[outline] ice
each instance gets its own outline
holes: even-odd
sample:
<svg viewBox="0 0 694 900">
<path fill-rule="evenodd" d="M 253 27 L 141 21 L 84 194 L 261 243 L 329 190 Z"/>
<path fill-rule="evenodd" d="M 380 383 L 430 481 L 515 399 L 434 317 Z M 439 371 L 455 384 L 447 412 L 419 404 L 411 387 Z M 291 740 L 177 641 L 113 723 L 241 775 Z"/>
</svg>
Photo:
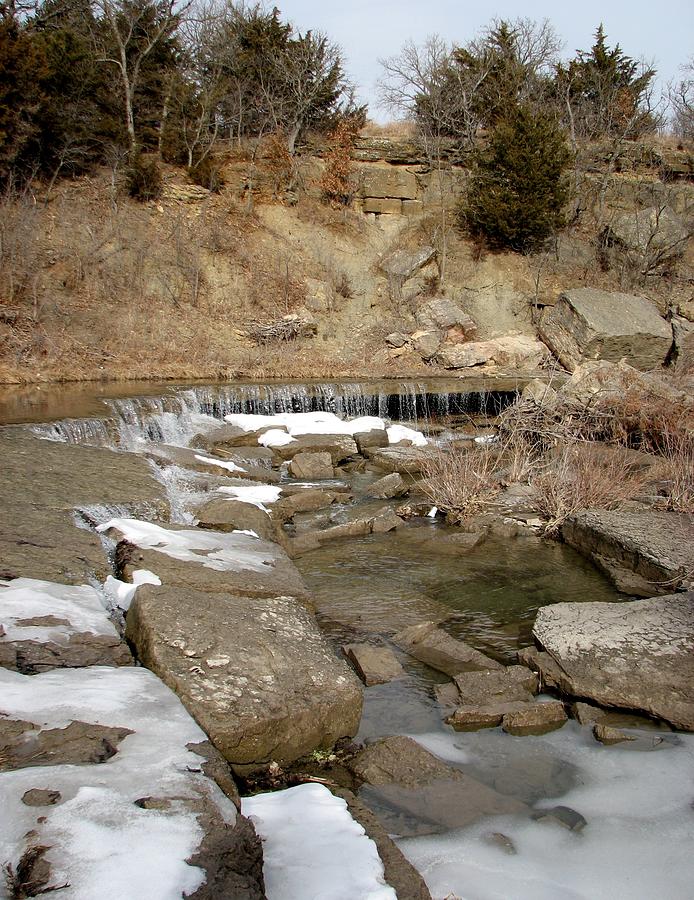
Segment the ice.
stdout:
<svg viewBox="0 0 694 900">
<path fill-rule="evenodd" d="M 5 628 L 6 636 L 2 641 L 26 641 L 66 643 L 73 634 L 86 633 L 116 637 L 116 631 L 96 590 L 88 585 L 70 586 L 26 578 L 19 578 L 0 584 L 0 621 Z M 69 624 L 30 626 L 17 625 L 21 620 L 50 616 L 66 620 Z"/>
<path fill-rule="evenodd" d="M 104 583 L 104 592 L 114 606 L 125 612 L 129 609 L 138 587 L 143 584 L 150 584 L 160 586 L 162 583 L 159 577 L 150 571 L 143 569 L 137 569 L 132 574 L 132 583 L 124 582 L 109 575 Z"/>
<path fill-rule="evenodd" d="M 278 500 L 282 492 L 282 488 L 272 485 L 258 484 L 238 486 L 224 486 L 217 489 L 216 493 L 232 495 L 231 497 L 240 501 L 254 505 L 267 513 L 266 504 L 272 504 Z"/>
<path fill-rule="evenodd" d="M 535 804 L 538 809 L 564 804 L 581 813 L 588 822 L 581 832 L 572 832 L 551 821 L 534 821 L 526 818 L 496 817 L 454 833 L 399 840 L 399 846 L 424 877 L 435 900 L 452 895 L 469 900 L 558 900 L 651 900 L 656 897 L 680 900 L 691 898 L 694 881 L 694 815 L 691 804 L 694 793 L 694 735 L 672 735 L 650 731 L 641 733 L 656 741 L 658 749 L 639 752 L 622 745 L 606 748 L 593 739 L 589 731 L 573 723 L 544 737 L 514 738 L 496 731 L 478 735 L 418 735 L 417 741 L 452 762 L 474 762 L 476 775 L 514 768 L 520 785 L 524 766 L 535 757 L 546 767 L 572 767 L 571 787 Z M 491 832 L 501 832 L 513 841 L 518 854 L 508 855 L 484 839 Z"/>
<path fill-rule="evenodd" d="M 393 424 L 387 428 L 387 432 L 389 443 L 392 444 L 402 441 L 411 441 L 414 446 L 424 446 L 428 444 L 427 438 L 421 432 L 403 425 L 397 424 Z"/>
<path fill-rule="evenodd" d="M 141 896 L 151 900 L 172 900 L 197 889 L 204 879 L 203 871 L 185 862 L 198 848 L 202 835 L 195 813 L 183 801 L 209 797 L 226 821 L 234 823 L 235 806 L 200 771 L 201 758 L 185 747 L 207 739 L 173 693 L 154 674 L 140 667 L 94 667 L 76 670 L 55 670 L 30 677 L 0 669 L 0 703 L 5 716 L 27 720 L 47 728 L 62 728 L 74 720 L 128 728 L 135 732 L 121 740 L 116 754 L 105 763 L 32 767 L 0 773 L 0 861 L 16 864 L 26 845 L 25 834 L 34 829 L 36 843 L 50 847 L 46 857 L 52 864 L 52 884 L 70 884 L 58 893 L 67 900 L 132 900 Z M 24 793 L 32 788 L 61 791 L 58 805 L 35 809 L 20 802 Z M 171 801 L 167 809 L 142 809 L 134 803 L 145 796 Z"/>
<path fill-rule="evenodd" d="M 245 473 L 247 470 L 230 461 L 223 460 L 216 458 L 209 457 L 199 454 L 195 454 L 195 459 L 200 462 L 217 466 L 231 472 L 240 472 Z"/>
<path fill-rule="evenodd" d="M 197 529 L 168 530 L 156 524 L 135 519 L 118 518 L 98 526 L 97 531 L 118 530 L 128 542 L 143 549 L 154 549 L 170 557 L 181 561 L 196 562 L 218 571 L 240 571 L 247 570 L 263 572 L 274 562 L 274 546 L 240 533 L 222 533 Z M 258 549 L 259 542 L 264 548 Z"/>
<path fill-rule="evenodd" d="M 363 827 L 353 820 L 344 801 L 319 784 L 305 784 L 276 792 L 242 799 L 242 813 L 251 817 L 263 841 L 265 886 L 268 900 L 307 900 L 312 897 L 324 900 L 397 900 L 394 890 L 384 882 L 383 866 L 374 843 L 365 833 Z"/>
</svg>

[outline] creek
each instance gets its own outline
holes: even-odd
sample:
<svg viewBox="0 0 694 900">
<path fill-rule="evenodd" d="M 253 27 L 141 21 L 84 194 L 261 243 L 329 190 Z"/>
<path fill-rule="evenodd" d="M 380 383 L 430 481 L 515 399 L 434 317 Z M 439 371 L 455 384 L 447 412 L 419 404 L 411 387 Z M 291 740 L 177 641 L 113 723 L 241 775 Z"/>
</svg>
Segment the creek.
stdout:
<svg viewBox="0 0 694 900">
<path fill-rule="evenodd" d="M 571 721 L 560 730 L 540 737 L 512 737 L 497 729 L 458 734 L 445 724 L 433 688 L 447 679 L 390 644 L 393 634 L 405 625 L 431 617 L 445 622 L 446 630 L 503 663 L 514 663 L 516 650 L 531 643 L 531 629 L 538 607 L 559 601 L 625 600 L 592 565 L 567 547 L 527 534 L 513 538 L 491 537 L 461 556 L 437 548 L 437 540 L 450 531 L 439 520 L 413 519 L 396 532 L 343 539 L 304 554 L 295 560 L 315 599 L 319 624 L 337 648 L 348 642 L 383 642 L 392 646 L 404 668 L 404 677 L 366 689 L 359 740 L 394 734 L 411 735 L 426 748 L 505 796 L 517 799 L 537 810 L 562 805 L 577 810 L 588 822 L 578 833 L 554 823 L 507 815 L 482 818 L 463 828 L 450 828 L 432 808 L 410 809 L 406 815 L 364 792 L 363 796 L 422 874 L 435 898 L 562 900 L 566 898 L 690 898 L 694 872 L 690 843 L 694 832 L 694 737 L 659 729 L 644 720 L 628 720 L 643 741 L 607 748 L 595 742 L 590 731 Z M 327 409 L 343 417 L 378 415 L 437 431 L 497 413 L 514 399 L 518 385 L 511 380 L 467 384 L 469 391 L 452 381 L 405 382 L 140 386 L 129 395 L 101 386 L 14 391 L 0 398 L 0 422 L 27 422 L 43 438 L 141 453 L 159 442 L 187 447 L 194 433 L 207 431 L 228 412 L 270 413 Z M 354 499 L 337 510 L 297 515 L 296 532 L 341 522 L 385 504 L 366 499 L 363 493 L 377 475 L 357 472 L 347 476 Z M 172 466 L 155 470 L 166 487 L 175 519 L 189 523 L 198 498 L 195 477 Z M 111 509 L 91 516 L 95 525 L 113 515 Z"/>
</svg>

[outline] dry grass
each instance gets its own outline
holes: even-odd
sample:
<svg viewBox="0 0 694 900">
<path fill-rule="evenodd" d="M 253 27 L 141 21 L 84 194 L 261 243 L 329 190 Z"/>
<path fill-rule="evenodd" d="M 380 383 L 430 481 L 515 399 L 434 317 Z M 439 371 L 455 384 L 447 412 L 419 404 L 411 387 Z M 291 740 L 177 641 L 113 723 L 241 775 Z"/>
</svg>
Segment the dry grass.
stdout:
<svg viewBox="0 0 694 900">
<path fill-rule="evenodd" d="M 666 484 L 666 488 L 664 504 L 667 509 L 688 513 L 694 513 L 694 433 L 683 433 L 680 431 L 673 433 L 668 432 L 664 434 L 657 471 Z"/>
<path fill-rule="evenodd" d="M 568 517 L 584 509 L 615 509 L 643 491 L 650 477 L 644 467 L 634 463 L 632 455 L 620 448 L 609 448 L 599 444 L 584 443 L 575 446 L 565 445 L 560 448 L 557 456 L 552 459 L 545 470 L 530 480 L 538 509 L 547 520 L 544 532 L 551 534 L 557 533 Z"/>
<path fill-rule="evenodd" d="M 461 523 L 482 511 L 500 493 L 499 472 L 500 463 L 498 454 L 487 448 L 478 448 L 467 450 L 441 448 L 428 457 L 424 466 L 424 480 L 420 483 L 424 494 L 431 503 L 446 513 L 447 520 L 451 523 Z"/>
<path fill-rule="evenodd" d="M 410 140 L 414 138 L 416 133 L 416 128 L 413 121 L 405 119 L 394 120 L 383 123 L 378 123 L 372 120 L 368 120 L 360 133 L 362 137 L 369 137 L 390 139 L 397 140 Z"/>
</svg>

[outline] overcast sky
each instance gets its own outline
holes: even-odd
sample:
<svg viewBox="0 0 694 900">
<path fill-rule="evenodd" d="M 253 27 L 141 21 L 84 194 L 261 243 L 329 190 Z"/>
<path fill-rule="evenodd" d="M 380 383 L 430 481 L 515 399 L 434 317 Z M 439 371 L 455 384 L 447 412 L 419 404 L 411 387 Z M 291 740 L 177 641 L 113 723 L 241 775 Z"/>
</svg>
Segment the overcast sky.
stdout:
<svg viewBox="0 0 694 900">
<path fill-rule="evenodd" d="M 369 102 L 371 118 L 382 120 L 393 117 L 378 108 L 375 83 L 380 74 L 378 59 L 397 54 L 404 43 L 410 39 L 420 44 L 429 34 L 439 34 L 449 42 L 466 43 L 493 18 L 527 17 L 539 21 L 548 17 L 564 43 L 563 55 L 569 59 L 578 49 L 590 50 L 594 33 L 600 22 L 604 24 L 609 46 L 619 43 L 623 51 L 632 58 L 654 61 L 659 74 L 659 86 L 678 75 L 678 68 L 694 54 L 694 0 L 578 0 L 563 3 L 559 0 L 527 0 L 523 2 L 471 2 L 464 0 L 312 0 L 274 0 L 285 21 L 289 20 L 302 31 L 312 28 L 324 31 L 344 49 L 349 76 L 356 82 L 361 98 Z"/>
</svg>

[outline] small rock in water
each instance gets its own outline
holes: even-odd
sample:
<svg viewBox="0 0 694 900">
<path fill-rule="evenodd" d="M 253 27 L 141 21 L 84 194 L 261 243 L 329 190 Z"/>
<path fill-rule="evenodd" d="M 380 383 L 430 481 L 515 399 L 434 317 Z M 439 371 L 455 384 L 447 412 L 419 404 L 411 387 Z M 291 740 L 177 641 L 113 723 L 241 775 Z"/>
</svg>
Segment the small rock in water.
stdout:
<svg viewBox="0 0 694 900">
<path fill-rule="evenodd" d="M 600 707 L 587 703 L 578 701 L 571 705 L 571 713 L 574 719 L 582 725 L 592 725 L 601 720 L 604 715 L 604 711 Z"/>
<path fill-rule="evenodd" d="M 560 805 L 548 809 L 540 810 L 533 814 L 532 818 L 536 821 L 542 821 L 555 822 L 568 829 L 577 832 L 581 831 L 587 824 L 587 820 L 579 813 L 575 810 L 569 807 Z"/>
<path fill-rule="evenodd" d="M 392 651 L 387 647 L 379 647 L 367 644 L 352 644 L 343 646 L 343 651 L 353 665 L 362 681 L 368 686 L 385 683 L 404 674 L 402 667 Z"/>
<path fill-rule="evenodd" d="M 620 743 L 637 740 L 636 738 L 628 734 L 617 728 L 603 724 L 595 723 L 592 730 L 596 740 L 603 744 L 608 746 Z"/>
<path fill-rule="evenodd" d="M 486 843 L 499 849 L 507 855 L 517 855 L 517 850 L 513 841 L 506 835 L 500 832 L 488 832 L 483 837 L 483 839 Z"/>
<path fill-rule="evenodd" d="M 529 703 L 519 700 L 479 706 L 459 706 L 452 715 L 448 716 L 445 721 L 457 731 L 471 731 L 499 726 L 506 716 L 516 712 L 521 712 Z"/>
<path fill-rule="evenodd" d="M 55 805 L 61 799 L 61 795 L 60 791 L 55 790 L 32 788 L 24 793 L 21 799 L 24 804 L 28 806 L 37 807 Z"/>
<path fill-rule="evenodd" d="M 503 730 L 512 735 L 518 736 L 539 735 L 558 729 L 566 723 L 567 717 L 563 704 L 559 701 L 549 701 L 551 702 L 526 704 L 525 708 L 506 714 L 503 719 L 502 724 Z"/>
</svg>

